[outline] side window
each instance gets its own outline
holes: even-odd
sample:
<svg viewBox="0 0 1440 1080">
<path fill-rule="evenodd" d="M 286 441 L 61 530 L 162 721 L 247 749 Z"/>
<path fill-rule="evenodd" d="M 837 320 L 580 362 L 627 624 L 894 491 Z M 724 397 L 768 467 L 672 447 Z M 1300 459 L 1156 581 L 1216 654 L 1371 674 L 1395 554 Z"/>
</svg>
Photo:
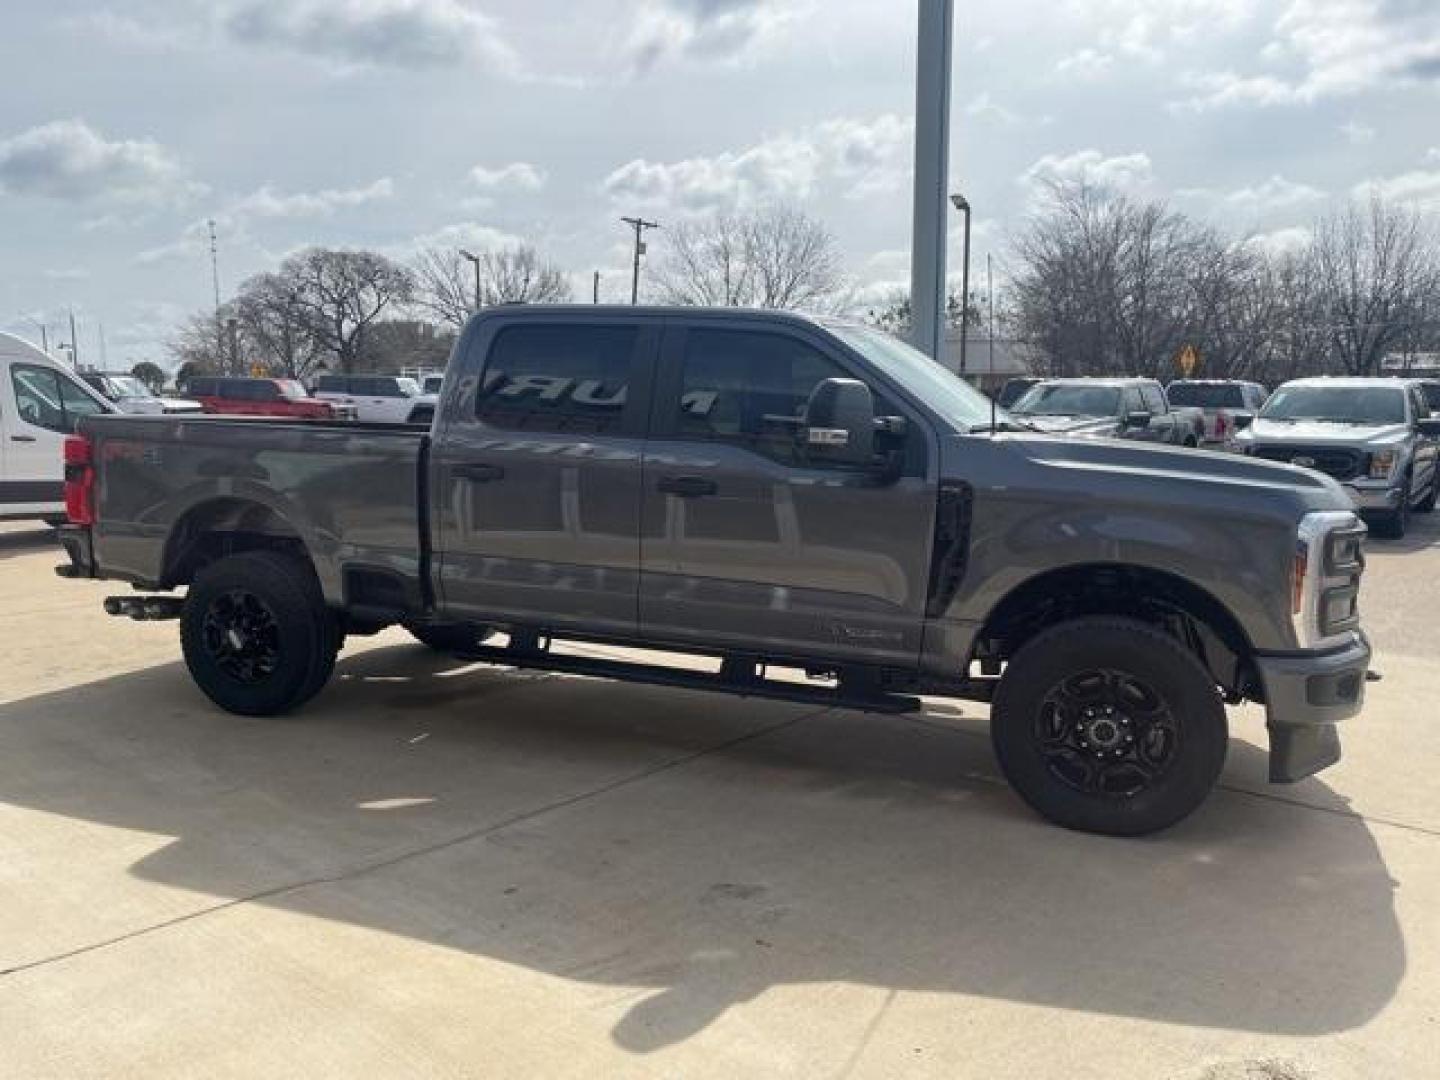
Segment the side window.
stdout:
<svg viewBox="0 0 1440 1080">
<path fill-rule="evenodd" d="M 1124 389 L 1123 402 L 1123 411 L 1126 413 L 1146 411 L 1146 405 L 1139 389 L 1135 387 L 1128 387 Z"/>
<path fill-rule="evenodd" d="M 501 329 L 491 347 L 476 401 L 476 419 L 498 429 L 550 432 L 605 433 L 617 430 L 622 424 L 638 330 L 635 326 L 595 325 L 533 325 Z"/>
<path fill-rule="evenodd" d="M 69 428 L 73 430 L 79 417 L 103 413 L 105 408 L 69 378 L 58 375 L 61 404 L 64 410 Z"/>
<path fill-rule="evenodd" d="M 316 389 L 321 393 L 349 393 L 345 378 L 340 376 L 324 375 L 319 378 Z"/>
<path fill-rule="evenodd" d="M 1152 384 L 1144 384 L 1141 389 L 1141 393 L 1144 404 L 1145 411 L 1149 411 L 1152 415 L 1159 416 L 1168 412 L 1165 399 L 1159 387 Z"/>
<path fill-rule="evenodd" d="M 66 434 L 73 432 L 80 417 L 105 411 L 95 400 L 67 378 L 48 368 L 26 365 L 14 365 L 11 369 L 11 378 L 17 413 L 23 421 L 35 427 Z"/>
<path fill-rule="evenodd" d="M 740 445 L 787 465 L 807 465 L 796 437 L 797 425 L 791 422 L 801 417 L 813 389 L 824 379 L 850 376 L 825 355 L 800 340 L 785 335 L 761 332 L 691 329 L 687 336 L 675 429 L 679 437 L 718 440 Z"/>
<path fill-rule="evenodd" d="M 11 376 L 17 411 L 21 419 L 30 425 L 58 432 L 68 432 L 63 408 L 60 400 L 58 380 L 55 371 L 43 368 L 19 365 L 11 367 Z"/>
<path fill-rule="evenodd" d="M 280 400 L 282 396 L 279 389 L 274 383 L 267 380 L 253 380 L 248 385 L 248 396 L 250 400 L 265 402 L 272 402 Z"/>
<path fill-rule="evenodd" d="M 225 400 L 246 400 L 245 384 L 239 380 L 231 379 L 217 379 L 215 385 L 215 396 Z"/>
</svg>

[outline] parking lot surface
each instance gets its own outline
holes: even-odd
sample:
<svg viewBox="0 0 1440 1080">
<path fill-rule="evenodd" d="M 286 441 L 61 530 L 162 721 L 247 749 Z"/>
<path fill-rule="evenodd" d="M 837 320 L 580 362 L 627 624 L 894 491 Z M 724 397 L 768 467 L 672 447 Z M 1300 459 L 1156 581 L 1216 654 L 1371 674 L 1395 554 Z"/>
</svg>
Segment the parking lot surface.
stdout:
<svg viewBox="0 0 1440 1080">
<path fill-rule="evenodd" d="M 998 778 L 981 706 L 934 700 L 922 716 L 886 717 L 466 665 L 434 656 L 396 632 L 350 645 L 328 690 L 296 717 L 254 721 L 219 713 L 188 681 L 173 625 L 106 619 L 98 602 L 114 585 L 60 581 L 45 530 L 0 526 L 0 1009 L 5 1075 L 14 1077 L 901 1076 L 1066 1078 L 1421 1077 L 1440 1074 L 1440 741 L 1434 683 L 1440 663 L 1440 514 L 1399 542 L 1372 541 L 1363 606 L 1385 678 L 1345 734 L 1345 761 L 1315 779 L 1282 788 L 1264 782 L 1264 720 L 1254 708 L 1231 711 L 1234 738 L 1222 788 L 1196 816 L 1160 837 L 1126 841 L 1065 832 L 1036 819 Z"/>
</svg>

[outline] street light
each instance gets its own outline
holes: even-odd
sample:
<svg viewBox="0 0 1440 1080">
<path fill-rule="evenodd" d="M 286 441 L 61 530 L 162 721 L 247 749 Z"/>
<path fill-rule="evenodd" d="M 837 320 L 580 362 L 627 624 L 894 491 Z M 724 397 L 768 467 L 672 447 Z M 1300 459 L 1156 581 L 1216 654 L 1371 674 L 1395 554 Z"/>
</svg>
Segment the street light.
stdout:
<svg viewBox="0 0 1440 1080">
<path fill-rule="evenodd" d="M 955 208 L 964 215 L 961 306 L 959 373 L 963 379 L 967 370 L 966 358 L 968 333 L 968 286 L 970 255 L 971 217 L 971 207 L 964 194 L 956 193 L 949 196 Z"/>
<path fill-rule="evenodd" d="M 459 254 L 466 260 L 473 264 L 474 272 L 474 307 L 477 312 L 481 306 L 481 261 L 479 257 L 464 249 L 459 249 Z"/>
<path fill-rule="evenodd" d="M 634 229 L 634 241 L 632 275 L 632 306 L 638 304 L 638 287 L 641 258 L 646 252 L 646 245 L 643 237 L 646 230 L 660 228 L 659 223 L 647 221 L 640 217 L 620 217 L 621 221 Z"/>
</svg>

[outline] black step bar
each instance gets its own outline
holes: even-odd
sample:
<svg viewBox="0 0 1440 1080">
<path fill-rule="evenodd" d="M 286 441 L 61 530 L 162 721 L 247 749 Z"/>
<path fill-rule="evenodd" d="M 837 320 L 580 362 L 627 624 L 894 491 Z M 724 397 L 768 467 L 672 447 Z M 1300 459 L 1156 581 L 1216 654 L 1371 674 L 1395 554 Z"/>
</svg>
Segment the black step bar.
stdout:
<svg viewBox="0 0 1440 1080">
<path fill-rule="evenodd" d="M 699 672 L 661 665 L 550 652 L 546 639 L 540 639 L 540 647 L 515 648 L 483 645 L 455 654 L 462 660 L 684 689 L 727 693 L 742 696 L 886 714 L 901 714 L 919 711 L 923 705 L 918 697 L 847 687 L 844 677 L 836 687 L 813 687 L 770 680 L 759 674 L 753 665 L 748 672 L 737 673 L 733 664 L 725 664 L 720 672 Z"/>
</svg>

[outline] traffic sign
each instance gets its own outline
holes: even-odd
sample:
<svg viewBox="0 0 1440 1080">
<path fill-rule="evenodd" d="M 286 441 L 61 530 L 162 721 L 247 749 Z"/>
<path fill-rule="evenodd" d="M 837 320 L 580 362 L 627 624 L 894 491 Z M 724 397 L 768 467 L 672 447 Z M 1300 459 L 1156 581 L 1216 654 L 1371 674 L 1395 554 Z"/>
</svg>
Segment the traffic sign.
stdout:
<svg viewBox="0 0 1440 1080">
<path fill-rule="evenodd" d="M 1199 352 L 1193 345 L 1187 344 L 1180 350 L 1175 359 L 1175 367 L 1185 379 L 1191 377 L 1201 364 L 1201 358 Z"/>
</svg>

